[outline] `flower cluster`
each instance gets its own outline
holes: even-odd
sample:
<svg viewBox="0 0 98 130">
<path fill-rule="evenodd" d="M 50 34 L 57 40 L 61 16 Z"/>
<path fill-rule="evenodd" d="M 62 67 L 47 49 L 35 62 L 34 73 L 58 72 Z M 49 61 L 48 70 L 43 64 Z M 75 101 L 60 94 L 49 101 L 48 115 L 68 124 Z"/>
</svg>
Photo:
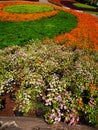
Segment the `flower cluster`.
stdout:
<svg viewBox="0 0 98 130">
<path fill-rule="evenodd" d="M 67 84 L 66 79 L 60 80 L 58 76 L 55 74 L 53 74 L 50 78 L 48 82 L 49 82 L 49 89 L 48 87 L 46 96 L 43 96 L 43 100 L 45 101 L 45 105 L 51 108 L 51 112 L 50 110 L 45 116 L 45 118 L 48 123 L 52 123 L 59 122 L 63 120 L 65 122 L 69 123 L 69 125 L 70 125 L 74 124 L 73 125 L 77 124 L 78 120 L 79 122 L 79 117 L 78 112 L 74 109 L 75 105 L 74 102 L 75 104 L 75 98 L 71 93 L 70 91 L 68 94 L 67 88 Z"/>
<path fill-rule="evenodd" d="M 15 82 L 13 78 L 9 78 L 5 80 L 6 81 L 2 83 L 0 89 L 0 95 L 4 95 L 6 93 L 13 92 L 14 90 L 14 88 Z"/>
<path fill-rule="evenodd" d="M 37 20 L 44 17 L 50 17 L 55 15 L 59 12 L 56 10 L 55 10 L 48 12 L 37 13 L 27 14 L 20 14 L 14 13 L 14 14 L 6 12 L 3 11 L 3 9 L 4 7 L 16 4 L 36 4 L 36 3 L 32 2 L 1 2 L 0 5 L 0 21 L 14 21 L 12 22 L 21 21 L 32 21 Z M 39 4 L 38 2 L 37 5 L 38 4 Z M 48 4 L 47 6 L 49 6 Z"/>
</svg>

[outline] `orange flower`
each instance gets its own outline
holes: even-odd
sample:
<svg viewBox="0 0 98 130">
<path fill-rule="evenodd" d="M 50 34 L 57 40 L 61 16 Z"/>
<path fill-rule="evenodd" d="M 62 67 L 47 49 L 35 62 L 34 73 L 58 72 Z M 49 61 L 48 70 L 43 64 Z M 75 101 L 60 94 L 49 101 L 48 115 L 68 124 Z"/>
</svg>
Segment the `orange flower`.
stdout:
<svg viewBox="0 0 98 130">
<path fill-rule="evenodd" d="M 82 102 L 82 98 L 79 98 L 78 101 L 79 105 L 80 104 L 84 103 Z"/>
<path fill-rule="evenodd" d="M 79 110 L 82 109 L 83 105 L 83 103 L 82 98 L 80 98 L 77 100 L 78 104 L 78 108 Z"/>
<path fill-rule="evenodd" d="M 85 55 L 83 58 L 85 60 L 89 60 L 89 57 Z"/>
<path fill-rule="evenodd" d="M 90 92 L 94 92 L 96 89 L 98 92 L 98 89 L 96 85 L 97 84 L 92 84 L 90 87 Z"/>
<path fill-rule="evenodd" d="M 95 91 L 98 91 L 98 86 L 95 84 L 91 84 L 91 85 L 87 83 L 85 85 L 89 90 L 90 94 L 91 93 Z"/>
</svg>

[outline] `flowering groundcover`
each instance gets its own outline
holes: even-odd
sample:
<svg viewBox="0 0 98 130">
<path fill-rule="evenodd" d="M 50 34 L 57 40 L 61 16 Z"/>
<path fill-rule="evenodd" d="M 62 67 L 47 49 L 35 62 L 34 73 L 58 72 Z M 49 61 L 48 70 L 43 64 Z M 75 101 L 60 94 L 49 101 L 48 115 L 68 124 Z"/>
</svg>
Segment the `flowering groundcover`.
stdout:
<svg viewBox="0 0 98 130">
<path fill-rule="evenodd" d="M 49 123 L 54 123 L 62 121 L 67 123 L 70 125 L 76 125 L 81 119 L 85 119 L 85 121 L 90 123 L 94 125 L 98 124 L 98 94 L 98 52 L 91 52 L 80 49 L 65 48 L 65 47 L 52 42 L 46 42 L 42 43 L 42 41 L 31 41 L 32 45 L 27 45 L 23 47 L 15 46 L 6 48 L 0 51 L 0 68 L 1 66 L 0 73 L 0 108 L 2 111 L 3 107 L 2 102 L 7 95 L 14 96 L 15 107 L 13 105 L 13 111 L 17 110 L 21 112 L 25 116 L 29 116 L 32 112 L 32 116 L 39 115 L 45 119 Z"/>
</svg>

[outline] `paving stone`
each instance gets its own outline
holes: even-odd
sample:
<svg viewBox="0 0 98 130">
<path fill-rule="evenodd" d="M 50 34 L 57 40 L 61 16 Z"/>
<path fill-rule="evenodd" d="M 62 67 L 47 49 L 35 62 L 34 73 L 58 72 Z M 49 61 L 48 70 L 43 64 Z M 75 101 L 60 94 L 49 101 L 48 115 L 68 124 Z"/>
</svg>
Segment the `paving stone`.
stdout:
<svg viewBox="0 0 98 130">
<path fill-rule="evenodd" d="M 20 128 L 11 127 L 4 129 L 4 130 L 24 130 Z M 3 129 L 2 130 L 3 130 Z"/>
<path fill-rule="evenodd" d="M 50 128 L 42 128 L 39 130 L 53 130 Z"/>
<path fill-rule="evenodd" d="M 48 127 L 44 128 L 39 128 L 41 127 L 37 128 L 32 128 L 32 130 L 53 130 L 50 128 L 46 128 Z"/>
<path fill-rule="evenodd" d="M 0 125 L 0 130 L 98 130 L 97 128 L 92 127 L 84 125 L 79 124 L 81 125 L 72 126 L 68 126 L 64 123 L 59 123 L 51 125 L 48 125 L 44 120 L 44 119 L 37 118 L 33 118 L 21 117 L 23 118 L 19 117 L 0 117 L 0 123 L 1 127 Z M 1 129 L 2 127 L 3 125 L 3 129 Z M 6 127 L 6 128 L 4 127 L 5 125 Z"/>
</svg>

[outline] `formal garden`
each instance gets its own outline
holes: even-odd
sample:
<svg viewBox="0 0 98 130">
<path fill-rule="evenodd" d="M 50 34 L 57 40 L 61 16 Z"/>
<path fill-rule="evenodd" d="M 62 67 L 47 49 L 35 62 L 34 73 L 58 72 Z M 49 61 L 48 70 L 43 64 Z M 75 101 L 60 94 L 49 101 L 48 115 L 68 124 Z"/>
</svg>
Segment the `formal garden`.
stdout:
<svg viewBox="0 0 98 130">
<path fill-rule="evenodd" d="M 14 104 L 12 109 L 13 115 L 17 115 L 17 113 L 22 116 L 40 117 L 45 119 L 49 124 L 62 121 L 70 125 L 75 125 L 83 121 L 87 122 L 89 124 L 94 126 L 98 126 L 98 18 L 90 14 L 85 13 L 69 9 L 54 5 L 43 4 L 35 2 L 0 2 L 0 114 L 5 110 L 8 99 Z"/>
</svg>

